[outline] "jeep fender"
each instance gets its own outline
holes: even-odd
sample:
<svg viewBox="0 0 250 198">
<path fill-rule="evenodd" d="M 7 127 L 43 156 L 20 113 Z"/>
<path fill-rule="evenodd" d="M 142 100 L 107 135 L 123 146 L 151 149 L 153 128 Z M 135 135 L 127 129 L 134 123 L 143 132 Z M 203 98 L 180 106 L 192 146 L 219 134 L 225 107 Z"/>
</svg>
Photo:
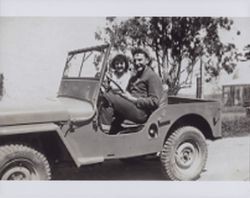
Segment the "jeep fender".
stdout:
<svg viewBox="0 0 250 198">
<path fill-rule="evenodd" d="M 0 129 L 0 137 L 2 136 L 11 135 L 22 134 L 33 133 L 40 132 L 57 131 L 57 132 L 61 131 L 59 127 L 56 124 L 52 123 L 47 123 L 43 124 L 38 124 L 24 125 L 6 126 L 1 126 Z"/>
<path fill-rule="evenodd" d="M 1 126 L 0 129 L 0 138 L 4 136 L 6 136 L 32 134 L 46 133 L 51 131 L 52 132 L 56 132 L 63 143 L 65 147 L 69 152 L 73 160 L 78 167 L 80 166 L 80 164 L 77 159 L 77 156 L 75 156 L 73 150 L 67 142 L 68 141 L 65 141 L 64 135 L 62 131 L 59 126 L 53 123 L 45 123 L 41 124 L 36 124 L 24 125 L 6 126 Z"/>
</svg>

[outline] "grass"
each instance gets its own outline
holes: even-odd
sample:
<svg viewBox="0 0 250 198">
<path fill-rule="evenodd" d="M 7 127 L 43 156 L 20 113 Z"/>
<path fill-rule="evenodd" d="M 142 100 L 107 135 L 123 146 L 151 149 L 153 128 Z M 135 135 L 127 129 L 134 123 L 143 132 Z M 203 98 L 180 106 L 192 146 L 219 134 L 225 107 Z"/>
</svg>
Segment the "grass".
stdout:
<svg viewBox="0 0 250 198">
<path fill-rule="evenodd" d="M 247 117 L 246 113 L 246 108 L 241 106 L 237 106 L 227 107 L 223 106 L 222 111 L 222 136 L 225 137 L 235 137 L 246 136 L 250 136 L 250 109 Z M 213 95 L 209 97 L 206 98 L 209 99 L 214 99 L 220 101 L 222 104 L 222 99 L 221 95 Z"/>
<path fill-rule="evenodd" d="M 250 116 L 246 116 L 246 113 L 240 112 L 229 112 L 227 113 L 223 113 L 222 116 L 222 133 L 223 137 L 234 137 L 245 136 L 249 136 L 250 134 Z"/>
<path fill-rule="evenodd" d="M 245 107 L 239 106 L 234 106 L 230 107 L 223 107 L 222 109 L 222 113 L 226 113 L 225 114 L 229 113 L 233 113 L 237 114 L 241 113 L 245 113 L 246 111 Z"/>
</svg>

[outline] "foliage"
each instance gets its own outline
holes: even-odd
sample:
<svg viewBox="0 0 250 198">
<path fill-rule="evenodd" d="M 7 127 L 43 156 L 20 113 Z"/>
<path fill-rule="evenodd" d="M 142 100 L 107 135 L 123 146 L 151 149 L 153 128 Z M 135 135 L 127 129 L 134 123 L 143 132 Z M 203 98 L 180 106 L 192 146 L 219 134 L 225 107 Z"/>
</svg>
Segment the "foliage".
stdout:
<svg viewBox="0 0 250 198">
<path fill-rule="evenodd" d="M 250 60 L 250 44 L 248 44 L 247 46 L 246 44 L 244 51 L 245 49 L 245 54 L 244 55 L 246 60 Z"/>
<path fill-rule="evenodd" d="M 142 17 L 122 18 L 108 17 L 106 20 L 106 26 L 103 31 L 96 32 L 96 39 L 114 43 L 115 48 L 124 52 L 134 47 L 147 47 L 152 53 L 152 57 L 157 63 L 159 73 L 164 82 L 168 84 L 170 94 L 177 94 L 180 89 L 189 87 L 192 77 L 195 65 L 200 61 L 201 61 L 206 72 L 206 80 L 210 81 L 213 77 L 217 77 L 222 69 L 231 74 L 235 68 L 238 57 L 236 46 L 232 43 L 223 43 L 220 38 L 219 33 L 220 30 L 230 31 L 233 21 L 223 17 L 218 18 L 208 17 Z"/>
<path fill-rule="evenodd" d="M 250 133 L 249 129 L 250 127 L 250 117 L 246 117 L 245 115 L 237 116 L 236 116 L 235 112 L 234 115 L 230 117 L 223 117 L 222 122 L 222 133 L 223 137 L 229 137 L 242 136 L 249 135 Z"/>
</svg>

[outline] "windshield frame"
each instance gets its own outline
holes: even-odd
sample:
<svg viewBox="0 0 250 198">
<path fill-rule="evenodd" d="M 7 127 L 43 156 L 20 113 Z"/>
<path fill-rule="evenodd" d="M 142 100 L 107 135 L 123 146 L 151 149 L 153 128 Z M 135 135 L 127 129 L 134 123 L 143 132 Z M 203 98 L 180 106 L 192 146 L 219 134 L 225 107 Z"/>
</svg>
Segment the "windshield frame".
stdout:
<svg viewBox="0 0 250 198">
<path fill-rule="evenodd" d="M 96 46 L 79 49 L 70 51 L 69 50 L 67 58 L 63 72 L 62 78 L 65 79 L 102 79 L 102 77 L 105 72 L 107 64 L 106 64 L 108 56 L 110 49 L 110 45 L 108 44 L 104 44 L 102 45 Z M 68 68 L 69 70 L 69 63 L 75 55 L 82 54 L 88 52 L 92 52 L 94 51 L 99 52 L 103 52 L 103 57 L 100 63 L 100 67 L 101 67 L 100 71 L 100 75 L 97 77 L 83 77 L 79 76 L 75 77 L 69 76 L 71 77 L 66 76 L 65 74 L 67 70 Z M 79 73 L 79 75 L 84 66 L 83 64 L 83 67 L 81 66 Z"/>
</svg>

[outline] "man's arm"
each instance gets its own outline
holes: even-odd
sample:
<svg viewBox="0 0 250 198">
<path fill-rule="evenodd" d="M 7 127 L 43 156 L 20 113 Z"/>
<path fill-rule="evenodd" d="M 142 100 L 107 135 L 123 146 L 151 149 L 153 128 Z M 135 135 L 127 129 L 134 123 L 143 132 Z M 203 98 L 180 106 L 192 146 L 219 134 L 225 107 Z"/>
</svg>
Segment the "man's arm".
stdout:
<svg viewBox="0 0 250 198">
<path fill-rule="evenodd" d="M 154 73 L 155 74 L 150 75 L 147 80 L 148 92 L 148 97 L 144 98 L 140 97 L 141 98 L 137 98 L 136 104 L 138 108 L 147 109 L 151 111 L 156 110 L 154 109 L 158 108 L 159 104 L 162 94 L 163 91 L 161 79 Z"/>
</svg>

